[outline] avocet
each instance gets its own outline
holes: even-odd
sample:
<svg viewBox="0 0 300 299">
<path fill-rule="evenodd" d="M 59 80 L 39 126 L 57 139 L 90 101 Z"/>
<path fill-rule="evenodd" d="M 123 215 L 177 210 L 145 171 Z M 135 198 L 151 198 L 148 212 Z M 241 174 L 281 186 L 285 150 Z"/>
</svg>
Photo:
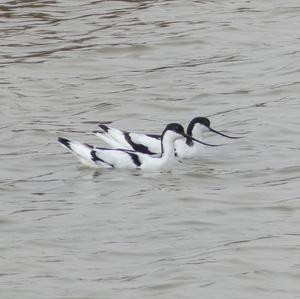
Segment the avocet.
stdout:
<svg viewBox="0 0 300 299">
<path fill-rule="evenodd" d="M 95 134 L 109 145 L 115 148 L 122 148 L 152 155 L 161 155 L 161 141 L 162 135 L 150 134 L 142 134 L 127 132 L 101 124 L 99 126 L 103 131 L 94 131 Z M 240 137 L 232 137 L 211 128 L 209 119 L 204 117 L 196 117 L 188 124 L 187 131 L 188 136 L 185 138 L 177 139 L 175 142 L 175 153 L 180 158 L 194 158 L 200 156 L 203 150 L 204 143 L 194 142 L 193 137 L 198 140 L 202 138 L 202 134 L 207 130 L 225 137 L 235 139 L 242 138 Z"/>
<path fill-rule="evenodd" d="M 120 149 L 116 149 L 97 147 L 88 144 L 84 144 L 76 141 L 71 141 L 67 139 L 59 137 L 58 141 L 72 151 L 73 154 L 85 165 L 96 168 L 100 167 L 105 168 L 141 169 L 147 171 L 162 171 L 160 172 L 170 171 L 175 161 L 176 161 L 174 143 L 181 138 L 188 138 L 194 142 L 200 143 L 211 146 L 215 146 L 200 141 L 184 133 L 184 128 L 179 124 L 173 123 L 167 125 L 163 132 L 159 141 L 161 150 L 160 156 L 156 157 L 147 153 L 143 153 L 132 150 Z"/>
</svg>

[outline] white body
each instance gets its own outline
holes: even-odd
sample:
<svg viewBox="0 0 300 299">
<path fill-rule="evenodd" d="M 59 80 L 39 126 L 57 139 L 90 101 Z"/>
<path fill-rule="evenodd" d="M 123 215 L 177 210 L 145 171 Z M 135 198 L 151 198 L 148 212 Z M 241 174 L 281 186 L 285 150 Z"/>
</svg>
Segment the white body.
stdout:
<svg viewBox="0 0 300 299">
<path fill-rule="evenodd" d="M 161 155 L 161 140 L 153 137 L 151 137 L 145 134 L 129 133 L 113 128 L 107 127 L 108 131 L 98 132 L 95 134 L 105 142 L 114 148 L 121 148 L 131 150 L 135 150 L 133 146 L 124 138 L 127 133 L 133 143 L 145 146 L 147 149 L 155 155 Z M 197 142 L 192 142 L 189 146 L 186 142 L 186 138 L 182 138 L 175 141 L 175 151 L 178 158 L 194 158 L 200 156 L 204 149 L 204 145 Z M 196 124 L 192 131 L 192 137 L 197 139 L 201 139 L 203 131 L 207 129 L 200 124 Z"/>
<path fill-rule="evenodd" d="M 176 160 L 174 146 L 175 139 L 176 140 L 183 137 L 183 136 L 173 131 L 166 131 L 162 140 L 163 152 L 160 157 L 148 155 L 130 150 L 100 148 L 74 141 L 70 141 L 66 139 L 59 138 L 60 143 L 69 148 L 76 157 L 85 165 L 95 168 L 118 168 L 134 170 L 135 169 L 140 169 L 146 171 L 159 171 L 163 172 L 170 171 L 173 165 Z M 160 146 L 161 148 L 161 141 L 159 141 Z"/>
</svg>

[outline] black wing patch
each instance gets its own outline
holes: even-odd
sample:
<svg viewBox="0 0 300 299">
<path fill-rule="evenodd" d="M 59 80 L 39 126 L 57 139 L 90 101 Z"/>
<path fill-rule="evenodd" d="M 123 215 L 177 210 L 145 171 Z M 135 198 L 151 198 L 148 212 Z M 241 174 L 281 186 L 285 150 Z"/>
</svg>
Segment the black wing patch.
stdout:
<svg viewBox="0 0 300 299">
<path fill-rule="evenodd" d="M 124 135 L 125 139 L 132 147 L 135 151 L 151 155 L 152 155 L 156 154 L 152 152 L 148 149 L 149 148 L 141 144 L 134 143 L 131 138 L 129 132 L 125 132 Z"/>
</svg>

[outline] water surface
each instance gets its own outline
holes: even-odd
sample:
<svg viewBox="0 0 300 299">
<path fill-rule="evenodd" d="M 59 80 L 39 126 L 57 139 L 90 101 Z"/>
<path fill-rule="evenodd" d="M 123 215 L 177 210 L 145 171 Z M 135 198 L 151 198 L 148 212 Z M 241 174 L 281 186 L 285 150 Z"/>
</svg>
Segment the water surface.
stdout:
<svg viewBox="0 0 300 299">
<path fill-rule="evenodd" d="M 82 1 L 52 0 L 18 1 L 2 1 L 0 8 L 0 71 L 1 135 L 0 284 L 1 298 L 66 298 L 70 299 L 113 298 L 299 298 L 300 261 L 299 257 L 300 237 L 300 165 L 299 161 L 300 85 L 299 3 L 295 0 L 249 1 Z M 56 137 L 60 136 L 97 144 L 102 143 L 91 133 L 100 121 L 128 130 L 157 133 L 169 122 L 187 123 L 195 116 L 209 116 L 213 127 L 224 132 L 246 137 L 235 141 L 209 136 L 207 140 L 226 143 L 222 148 L 206 150 L 202 158 L 177 165 L 171 173 L 161 174 L 104 170 L 95 171 L 83 167 L 64 149 L 57 144 Z"/>
</svg>

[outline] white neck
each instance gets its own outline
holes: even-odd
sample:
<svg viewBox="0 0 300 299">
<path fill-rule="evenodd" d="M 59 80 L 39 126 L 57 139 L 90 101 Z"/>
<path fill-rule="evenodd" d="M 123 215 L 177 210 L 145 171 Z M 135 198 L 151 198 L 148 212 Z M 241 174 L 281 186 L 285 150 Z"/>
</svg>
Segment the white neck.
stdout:
<svg viewBox="0 0 300 299">
<path fill-rule="evenodd" d="M 175 154 L 175 140 L 181 137 L 178 135 L 172 132 L 167 132 L 163 135 L 162 142 L 162 150 L 161 159 L 163 168 L 166 169 L 166 170 L 171 168 L 173 164 L 176 159 Z"/>
<path fill-rule="evenodd" d="M 196 123 L 192 131 L 192 136 L 197 139 L 200 139 L 201 140 L 203 136 L 203 134 L 206 130 L 207 131 L 209 130 L 204 126 L 198 123 Z"/>
</svg>

